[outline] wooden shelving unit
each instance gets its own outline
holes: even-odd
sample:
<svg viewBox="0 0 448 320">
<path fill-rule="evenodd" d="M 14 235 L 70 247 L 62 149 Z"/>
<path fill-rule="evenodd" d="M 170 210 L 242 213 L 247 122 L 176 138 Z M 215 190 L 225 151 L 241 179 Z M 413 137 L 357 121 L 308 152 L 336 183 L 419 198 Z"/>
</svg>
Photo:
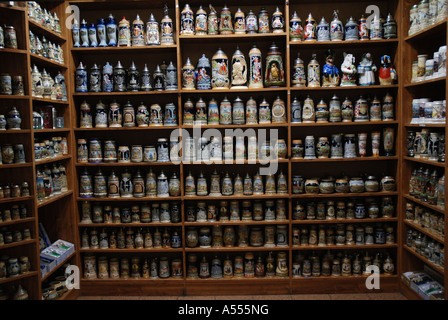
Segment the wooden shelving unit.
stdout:
<svg viewBox="0 0 448 320">
<path fill-rule="evenodd" d="M 43 286 L 47 286 L 46 280 L 51 279 L 50 274 L 42 279 L 40 269 L 39 224 L 42 223 L 52 241 L 62 239 L 75 243 L 74 211 L 73 206 L 74 202 L 72 185 L 73 181 L 72 156 L 67 156 L 36 162 L 34 154 L 34 140 L 56 136 L 66 137 L 69 145 L 72 146 L 72 132 L 69 114 L 69 106 L 67 102 L 31 97 L 31 81 L 30 70 L 35 64 L 40 70 L 44 68 L 51 73 L 53 78 L 58 70 L 65 76 L 67 89 L 70 90 L 71 77 L 68 71 L 68 64 L 60 64 L 46 58 L 30 53 L 29 38 L 29 30 L 41 38 L 44 36 L 50 41 L 61 46 L 64 52 L 65 62 L 68 57 L 69 49 L 67 38 L 71 33 L 65 27 L 65 6 L 63 1 L 43 2 L 41 5 L 51 12 L 56 12 L 61 21 L 62 33 L 58 34 L 29 19 L 26 7 L 26 2 L 18 2 L 20 7 L 0 6 L 0 15 L 4 22 L 15 27 L 18 40 L 18 49 L 1 49 L 0 54 L 4 54 L 1 64 L 3 72 L 22 76 L 25 90 L 25 96 L 1 96 L 0 114 L 6 114 L 12 106 L 17 106 L 22 119 L 21 130 L 7 130 L 0 133 L 0 143 L 22 143 L 25 148 L 26 164 L 1 165 L 2 183 L 21 183 L 25 181 L 29 183 L 31 195 L 26 197 L 2 199 L 0 203 L 2 210 L 14 205 L 25 204 L 27 211 L 27 218 L 0 224 L 10 230 L 20 229 L 25 227 L 31 230 L 32 239 L 6 245 L 0 247 L 0 253 L 14 257 L 27 256 L 31 264 L 31 271 L 26 274 L 0 281 L 0 287 L 9 294 L 13 294 L 13 289 L 20 283 L 28 292 L 30 299 L 41 300 Z M 36 195 L 36 170 L 39 165 L 51 165 L 61 160 L 66 168 L 67 178 L 70 191 L 64 194 L 55 196 L 43 201 L 38 201 Z M 64 116 L 66 128 L 57 130 L 33 130 L 33 111 L 35 107 L 40 105 L 52 105 L 57 108 L 58 115 Z M 79 265 L 77 251 L 66 261 L 69 263 Z M 72 299 L 76 299 L 80 291 L 75 290 L 69 294 Z M 60 273 L 62 264 L 51 273 Z"/>
<path fill-rule="evenodd" d="M 0 55 L 10 59 L 4 72 L 22 74 L 25 82 L 25 96 L 0 96 L 1 105 L 17 105 L 22 117 L 22 130 L 15 132 L 0 132 L 0 142 L 12 140 L 25 142 L 27 160 L 25 164 L 0 166 L 0 172 L 28 180 L 33 196 L 14 199 L 0 199 L 1 207 L 23 202 L 29 206 L 30 218 L 0 225 L 8 226 L 25 223 L 33 227 L 33 239 L 26 246 L 21 243 L 13 246 L 29 254 L 33 268 L 29 275 L 16 279 L 26 285 L 32 299 L 40 299 L 43 281 L 50 279 L 52 275 L 41 278 L 38 266 L 39 258 L 38 225 L 43 222 L 52 239 L 63 239 L 75 243 L 75 253 L 66 261 L 80 266 L 81 290 L 68 291 L 61 299 L 74 299 L 79 295 L 209 295 L 218 290 L 222 294 L 343 293 L 368 291 L 365 286 L 366 276 L 347 276 L 295 277 L 292 272 L 294 260 L 298 254 L 309 256 L 313 253 L 376 254 L 390 255 L 395 262 L 395 275 L 381 275 L 381 290 L 385 292 L 400 290 L 409 297 L 415 297 L 410 288 L 405 286 L 400 277 L 403 272 L 420 270 L 426 264 L 444 275 L 445 288 L 448 284 L 444 268 L 438 268 L 406 246 L 406 234 L 409 229 L 415 229 L 445 245 L 445 265 L 447 265 L 447 241 L 405 219 L 405 204 L 409 201 L 444 215 L 446 210 L 409 196 L 408 183 L 411 170 L 417 166 L 428 166 L 446 172 L 447 164 L 406 157 L 407 131 L 428 128 L 448 133 L 445 124 L 411 125 L 411 100 L 437 91 L 437 99 L 445 98 L 446 78 L 410 83 L 411 64 L 418 54 L 427 53 L 446 43 L 447 27 L 446 20 L 412 36 L 408 36 L 409 10 L 416 0 L 375 1 L 383 16 L 392 13 L 399 27 L 398 39 L 382 40 L 327 42 L 294 42 L 289 38 L 289 21 L 296 10 L 304 23 L 309 11 L 317 21 L 323 16 L 330 22 L 334 10 L 338 8 L 340 21 L 366 14 L 367 1 L 343 0 L 336 4 L 326 1 L 247 0 L 243 3 L 233 0 L 226 1 L 232 14 L 240 7 L 246 14 L 251 8 L 255 13 L 263 6 L 270 15 L 279 7 L 285 18 L 285 33 L 204 36 L 179 35 L 181 10 L 188 3 L 194 12 L 203 4 L 201 0 L 133 1 L 132 6 L 117 0 L 74 0 L 65 2 L 45 2 L 49 9 L 55 10 L 62 22 L 67 4 L 80 7 L 81 18 L 91 23 L 112 13 L 118 22 L 123 15 L 132 22 L 137 13 L 144 22 L 151 12 L 160 23 L 166 1 L 174 26 L 175 44 L 166 46 L 73 48 L 71 31 L 62 23 L 63 33 L 59 35 L 28 19 L 26 9 L 0 6 L 0 17 L 7 17 L 6 22 L 16 24 L 19 46 L 18 50 L 0 49 Z M 225 97 L 232 101 L 238 96 L 244 101 L 251 97 L 258 101 L 263 97 L 270 103 L 279 96 L 287 105 L 288 123 L 250 125 L 216 125 L 202 126 L 201 130 L 252 129 L 256 130 L 277 129 L 288 146 L 287 158 L 279 161 L 278 165 L 287 178 L 289 188 L 287 194 L 267 194 L 248 196 L 184 196 L 185 175 L 191 171 L 195 177 L 203 170 L 207 173 L 215 169 L 244 175 L 264 165 L 258 161 L 226 161 L 208 166 L 206 162 L 176 163 L 77 163 L 77 138 L 119 139 L 121 145 L 131 145 L 163 137 L 168 138 L 171 130 L 192 130 L 193 126 L 182 124 L 183 106 L 188 98 L 194 102 L 201 98 L 206 102 L 213 98 L 218 101 Z M 271 43 L 276 43 L 282 53 L 286 79 L 286 86 L 275 88 L 212 90 L 182 90 L 181 71 L 188 57 L 194 66 L 203 53 L 210 59 L 220 46 L 229 58 L 238 45 L 246 56 L 253 43 L 261 50 L 264 58 Z M 336 66 L 341 66 L 343 52 L 353 52 L 358 64 L 363 53 L 371 52 L 376 65 L 380 67 L 380 56 L 390 54 L 398 75 L 398 84 L 326 88 L 296 88 L 291 83 L 291 71 L 298 53 L 306 65 L 315 52 L 322 67 L 328 47 L 336 51 Z M 172 61 L 178 72 L 178 89 L 170 91 L 75 93 L 74 73 L 81 61 L 89 70 L 94 63 L 101 66 L 108 62 L 113 66 L 120 60 L 125 69 L 134 61 L 139 70 L 146 63 L 151 73 L 158 65 Z M 107 198 L 82 198 L 79 194 L 79 176 L 86 168 L 92 175 L 99 167 L 105 175 L 112 170 L 119 173 L 129 166 L 131 172 L 140 169 L 143 175 L 152 167 L 156 173 L 163 169 L 170 173 L 177 172 L 183 191 L 179 197 Z M 291 141 L 310 135 L 328 137 L 335 133 L 356 133 L 380 131 L 387 127 L 395 128 L 395 154 L 391 156 L 307 160 L 291 159 Z M 322 99 L 328 103 L 334 94 L 342 101 L 347 96 L 354 102 L 361 96 L 382 98 L 387 92 L 393 96 L 395 105 L 395 120 L 389 121 L 322 123 L 291 123 L 289 118 L 293 97 L 302 101 L 309 95 L 316 103 Z M 170 127 L 79 128 L 79 106 L 85 100 L 93 107 L 100 99 L 106 104 L 115 99 L 121 104 L 126 101 L 164 104 L 172 101 L 178 108 L 178 125 Z M 212 258 L 216 253 L 221 259 L 251 252 L 265 257 L 272 251 L 274 256 L 281 251 L 287 253 L 288 277 L 197 279 L 187 277 L 188 258 L 190 254 Z M 92 253 L 96 256 L 149 258 L 165 256 L 182 260 L 183 276 L 164 279 L 84 279 L 84 255 Z M 186 241 L 187 228 L 239 226 L 271 226 L 287 225 L 288 246 L 264 247 L 187 248 Z M 96 228 L 147 228 L 179 228 L 182 241 L 182 248 L 122 249 L 80 249 L 82 230 Z M 384 245 L 361 245 L 293 246 L 293 229 L 299 226 L 312 227 L 319 225 L 333 228 L 338 224 L 369 225 L 386 224 L 394 227 L 396 243 Z M 187 222 L 185 216 L 187 205 L 233 200 L 242 201 L 285 200 L 287 219 L 271 221 L 241 221 Z M 85 202 L 102 205 L 126 206 L 167 202 L 178 202 L 182 220 L 178 223 L 81 223 L 81 204 Z M 372 197 L 379 200 L 383 197 L 392 197 L 396 215 L 390 218 L 366 219 L 292 220 L 295 202 L 364 201 Z M 338 194 L 292 194 L 292 177 L 299 175 L 307 178 L 343 175 L 351 177 L 373 175 L 379 178 L 387 174 L 396 178 L 397 190 L 393 192 L 373 192 Z M 30 67 L 35 64 L 40 68 L 62 71 L 66 79 L 68 102 L 31 97 Z M 38 202 L 35 196 L 36 167 L 60 161 L 65 165 L 70 186 L 69 191 Z M 34 138 L 48 137 L 52 134 L 68 138 L 69 154 L 61 158 L 34 161 Z M 28 34 L 29 30 L 60 45 L 64 51 L 64 65 L 29 53 Z M 53 104 L 64 118 L 66 129 L 48 130 L 33 130 L 33 106 Z M 1 287 L 16 283 L 15 278 L 0 282 Z M 219 13 L 223 5 L 215 1 L 211 3 Z"/>
<path fill-rule="evenodd" d="M 410 23 L 409 18 L 410 8 L 419 2 L 412 0 L 406 0 L 401 3 L 404 18 L 401 27 L 403 37 L 400 43 L 403 52 L 402 61 L 402 78 L 404 85 L 401 92 L 403 102 L 400 129 L 402 133 L 402 145 L 401 149 L 402 161 L 402 169 L 401 178 L 403 182 L 400 194 L 402 201 L 400 220 L 401 237 L 400 254 L 401 266 L 398 271 L 399 275 L 411 271 L 422 271 L 425 265 L 442 277 L 444 287 L 447 288 L 448 282 L 448 276 L 445 269 L 433 263 L 420 254 L 413 248 L 406 245 L 407 231 L 417 231 L 425 235 L 428 239 L 444 245 L 445 267 L 447 263 L 447 240 L 437 235 L 413 222 L 406 219 L 406 204 L 410 203 L 421 207 L 426 211 L 444 216 L 444 229 L 446 234 L 448 229 L 446 205 L 445 209 L 409 195 L 409 183 L 412 171 L 420 167 L 428 168 L 432 171 L 437 170 L 440 174 L 446 176 L 447 170 L 447 162 L 436 162 L 423 159 L 408 157 L 406 139 L 409 131 L 417 132 L 425 128 L 433 132 L 448 133 L 446 124 L 410 124 L 412 117 L 412 100 L 426 97 L 436 100 L 446 100 L 447 84 L 445 77 L 411 83 L 412 74 L 411 70 L 412 62 L 417 60 L 417 55 L 426 53 L 430 54 L 437 51 L 439 47 L 447 44 L 447 20 L 440 22 L 410 36 L 408 34 Z M 409 299 L 416 300 L 423 299 L 404 282 L 400 280 L 400 289 Z M 445 289 L 445 300 L 448 294 Z"/>
</svg>

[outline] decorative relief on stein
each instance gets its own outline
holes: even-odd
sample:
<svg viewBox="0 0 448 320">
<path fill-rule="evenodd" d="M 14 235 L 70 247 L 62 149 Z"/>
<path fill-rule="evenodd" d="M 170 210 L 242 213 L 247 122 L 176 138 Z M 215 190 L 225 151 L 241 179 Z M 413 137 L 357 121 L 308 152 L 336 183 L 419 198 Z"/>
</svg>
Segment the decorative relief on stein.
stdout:
<svg viewBox="0 0 448 320">
<path fill-rule="evenodd" d="M 231 81 L 232 89 L 247 89 L 247 65 L 246 60 L 244 54 L 240 51 L 238 47 L 237 48 L 235 52 L 232 57 L 232 68 Z"/>
<path fill-rule="evenodd" d="M 228 89 L 230 84 L 229 76 L 228 63 L 228 58 L 226 54 L 220 49 L 219 49 L 212 58 L 212 79 L 211 81 L 212 89 Z"/>
<path fill-rule="evenodd" d="M 266 59 L 266 63 L 265 82 L 266 87 L 276 87 L 285 85 L 285 79 L 283 61 L 281 55 L 281 53 L 275 43 L 273 43 L 270 48 L 267 55 Z"/>
<path fill-rule="evenodd" d="M 257 88 L 263 88 L 263 78 L 262 59 L 262 55 L 260 50 L 254 45 L 250 51 L 249 52 L 249 81 L 248 85 L 250 89 Z"/>
</svg>

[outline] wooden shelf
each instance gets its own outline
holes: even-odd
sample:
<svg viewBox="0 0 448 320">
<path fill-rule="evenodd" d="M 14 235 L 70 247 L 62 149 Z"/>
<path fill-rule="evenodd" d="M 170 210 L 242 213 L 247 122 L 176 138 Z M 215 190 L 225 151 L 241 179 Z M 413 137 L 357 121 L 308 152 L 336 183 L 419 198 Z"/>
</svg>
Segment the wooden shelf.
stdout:
<svg viewBox="0 0 448 320">
<path fill-rule="evenodd" d="M 287 35 L 286 32 L 282 32 L 276 33 L 270 32 L 272 33 L 257 33 L 235 34 L 236 33 L 225 35 L 190 35 L 179 35 L 179 40 L 182 42 L 191 42 L 195 41 L 202 42 L 206 41 L 215 42 L 221 42 L 226 41 L 224 42 L 237 41 L 248 41 L 252 40 L 257 41 L 273 41 L 277 40 L 281 41 L 285 41 Z"/>
<path fill-rule="evenodd" d="M 0 135 L 6 135 L 13 134 L 11 135 L 20 134 L 30 134 L 31 132 L 31 130 L 29 129 L 22 129 L 20 130 L 0 130 Z"/>
<path fill-rule="evenodd" d="M 83 198 L 79 197 L 78 196 L 77 201 L 81 201 L 102 202 L 135 202 L 156 201 L 179 201 L 183 199 L 180 197 L 151 197 L 133 198 L 135 197 L 127 198 L 122 197 L 114 198 Z"/>
<path fill-rule="evenodd" d="M 52 196 L 47 199 L 40 201 L 38 201 L 38 208 L 41 208 L 48 205 L 65 198 L 74 193 L 72 192 L 74 191 L 68 191 L 61 194 Z"/>
<path fill-rule="evenodd" d="M 34 64 L 34 63 L 39 65 L 43 67 L 58 68 L 65 70 L 68 67 L 55 61 L 33 53 L 30 53 L 32 63 Z"/>
<path fill-rule="evenodd" d="M 312 163 L 343 162 L 359 162 L 380 161 L 395 161 L 399 159 L 398 156 L 394 156 L 388 157 L 382 156 L 380 157 L 368 157 L 360 158 L 362 157 L 353 158 L 333 159 L 329 158 L 321 159 L 308 160 L 302 159 L 291 159 L 291 163 Z"/>
<path fill-rule="evenodd" d="M 405 127 L 414 128 L 427 128 L 425 127 L 432 128 L 445 128 L 446 126 L 446 124 L 405 124 Z"/>
<path fill-rule="evenodd" d="M 272 162 L 277 163 L 289 163 L 289 159 L 271 159 L 273 160 L 268 160 L 264 161 L 260 160 L 232 160 L 210 161 L 186 161 L 188 160 L 183 161 L 183 166 L 190 165 L 243 165 L 270 165 Z"/>
<path fill-rule="evenodd" d="M 7 203 L 12 203 L 24 201 L 32 200 L 35 198 L 32 196 L 28 196 L 24 197 L 8 198 L 6 198 L 0 199 L 0 204 Z"/>
<path fill-rule="evenodd" d="M 33 130 L 34 134 L 45 133 L 69 133 L 71 130 L 68 128 L 59 128 L 55 129 L 35 129 Z"/>
<path fill-rule="evenodd" d="M 0 51 L 0 53 L 9 54 L 20 54 L 25 55 L 27 54 L 27 50 L 21 49 L 4 48 L 1 48 Z"/>
<path fill-rule="evenodd" d="M 421 81 L 420 82 L 408 83 L 407 83 L 403 86 L 406 88 L 418 88 L 421 86 L 423 86 L 435 84 L 440 84 L 446 81 L 446 77 L 441 77 L 439 78 Z"/>
<path fill-rule="evenodd" d="M 355 245 L 336 245 L 314 246 L 309 245 L 305 246 L 291 246 L 292 250 L 355 250 L 366 249 L 364 250 L 371 249 L 387 249 L 398 248 L 398 244 L 383 244 L 361 245 L 357 245 L 353 244 Z"/>
<path fill-rule="evenodd" d="M 263 195 L 259 195 L 243 196 L 245 195 L 237 196 L 185 196 L 184 195 L 183 200 L 223 200 L 221 201 L 230 200 L 244 200 L 271 199 L 282 199 L 287 198 L 290 196 L 287 194 L 261 194 Z"/>
<path fill-rule="evenodd" d="M 77 132 L 101 132 L 120 131 L 141 131 L 162 130 L 170 130 L 179 129 L 179 126 L 149 126 L 147 127 L 118 127 L 96 128 L 75 128 L 74 131 Z"/>
<path fill-rule="evenodd" d="M 393 196 L 397 196 L 399 192 L 365 192 L 363 193 L 343 193 L 321 194 L 294 194 L 290 197 L 294 199 L 307 198 L 343 198 L 364 197 L 376 197 Z"/>
<path fill-rule="evenodd" d="M 19 219 L 15 220 L 7 221 L 0 222 L 0 227 L 12 225 L 28 223 L 34 222 L 36 219 L 33 217 L 28 217 L 30 218 Z"/>
<path fill-rule="evenodd" d="M 423 300 L 423 298 L 414 290 L 407 284 L 402 280 L 401 281 L 401 288 L 402 292 L 406 297 L 407 299 L 417 301 Z"/>
<path fill-rule="evenodd" d="M 0 164 L 0 169 L 10 169 L 21 168 L 25 168 L 32 167 L 32 163 L 21 163 L 17 164 Z"/>
<path fill-rule="evenodd" d="M 68 105 L 69 103 L 68 101 L 56 100 L 54 100 L 43 98 L 32 97 L 33 102 L 42 102 L 52 104 Z"/>
<path fill-rule="evenodd" d="M 133 253 L 131 254 L 138 253 L 182 253 L 183 249 L 181 248 L 158 248 L 130 249 L 82 249 L 82 248 L 78 250 L 82 253 Z"/>
<path fill-rule="evenodd" d="M 66 156 L 61 156 L 48 159 L 38 160 L 35 161 L 35 165 L 38 166 L 42 165 L 56 162 L 61 161 L 67 160 L 72 158 L 71 155 L 64 155 Z"/>
<path fill-rule="evenodd" d="M 295 225 L 316 224 L 353 224 L 374 223 L 385 223 L 398 222 L 398 218 L 379 218 L 375 219 L 344 219 L 322 220 L 292 220 L 292 224 Z"/>
<path fill-rule="evenodd" d="M 50 30 L 38 23 L 30 19 L 28 19 L 29 27 L 33 32 L 39 36 L 43 35 L 44 36 L 49 40 L 53 42 L 62 43 L 64 43 L 66 40 L 62 35 Z M 61 21 L 61 24 L 65 22 Z"/>
<path fill-rule="evenodd" d="M 90 97 L 88 96 L 94 97 L 101 96 L 113 98 L 115 97 L 126 96 L 135 96 L 156 95 L 161 95 L 178 94 L 179 90 L 172 90 L 170 91 L 147 91 L 127 92 L 129 91 L 123 92 L 77 92 L 73 93 L 74 98 L 75 97 Z"/>
<path fill-rule="evenodd" d="M 193 128 L 199 127 L 202 129 L 246 129 L 255 128 L 253 129 L 262 128 L 274 128 L 281 127 L 283 128 L 288 126 L 288 124 L 286 123 L 267 123 L 265 124 L 255 124 L 233 125 L 200 125 L 202 126 L 196 125 L 181 125 L 182 130 L 183 129 L 195 129 Z"/>
<path fill-rule="evenodd" d="M 257 221 L 253 220 L 249 221 L 237 220 L 239 221 L 217 221 L 195 222 L 184 222 L 184 225 L 189 227 L 202 226 L 216 226 L 237 225 L 285 225 L 289 224 L 289 220 L 284 220 L 264 221 Z"/>
<path fill-rule="evenodd" d="M 422 164 L 435 166 L 444 168 L 445 167 L 445 163 L 435 161 L 427 160 L 428 159 L 414 158 L 405 156 L 404 159 L 404 160 L 417 163 L 421 163 Z"/>
<path fill-rule="evenodd" d="M 16 242 L 13 242 L 8 244 L 0 245 L 0 249 L 14 248 L 17 247 L 32 244 L 36 244 L 36 239 L 32 239 L 28 240 L 24 240 Z"/>
<path fill-rule="evenodd" d="M 72 48 L 71 51 L 74 54 L 109 54 L 107 55 L 114 54 L 149 54 L 154 52 L 154 51 L 175 50 L 177 49 L 177 45 L 153 45 L 155 46 L 133 47 L 80 47 Z"/>
<path fill-rule="evenodd" d="M 265 246 L 257 247 L 248 246 L 244 247 L 240 247 L 234 246 L 236 247 L 218 247 L 202 248 L 198 247 L 194 248 L 185 248 L 185 252 L 189 253 L 196 252 L 212 252 L 216 253 L 221 252 L 253 252 L 268 251 L 266 252 L 273 251 L 287 251 L 291 248 L 289 246 L 285 246 L 263 247 Z"/>
<path fill-rule="evenodd" d="M 444 244 L 444 238 L 440 235 L 437 234 L 426 228 L 422 227 L 422 226 L 417 224 L 412 221 L 406 220 L 404 220 L 404 223 L 413 228 L 428 236 L 442 244 Z"/>
<path fill-rule="evenodd" d="M 290 46 L 299 47 L 302 49 L 308 47 L 313 49 L 317 46 L 323 46 L 328 47 L 326 46 L 337 47 L 348 47 L 371 46 L 375 46 L 375 47 L 383 45 L 387 45 L 391 44 L 398 45 L 400 39 L 383 39 L 379 40 L 368 40 L 336 41 L 290 41 L 289 44 Z"/>
<path fill-rule="evenodd" d="M 446 31 L 446 25 L 447 21 L 445 20 L 444 20 L 416 33 L 410 36 L 405 37 L 404 40 L 408 42 L 411 42 L 417 40 L 421 40 L 426 38 L 431 35 L 436 35 Z"/>
<path fill-rule="evenodd" d="M 244 89 L 220 89 L 198 90 L 186 90 L 184 89 L 180 90 L 181 95 L 182 94 L 197 94 L 202 95 L 200 94 L 217 93 L 225 94 L 236 93 L 249 93 L 270 92 L 287 92 L 289 88 L 285 87 L 268 87 L 264 88 L 248 89 L 250 88 Z"/>
<path fill-rule="evenodd" d="M 408 194 L 403 194 L 404 198 L 406 199 L 414 202 L 425 207 L 443 214 L 445 214 L 445 209 L 435 205 L 432 205 L 426 202 L 420 200 Z"/>
<path fill-rule="evenodd" d="M 426 264 L 439 273 L 443 275 L 444 273 L 444 268 L 437 265 L 431 262 L 425 257 L 422 255 L 418 253 L 417 253 L 415 249 L 408 246 L 404 244 L 403 247 L 406 251 L 410 253 L 419 259 Z"/>
<path fill-rule="evenodd" d="M 340 87 L 342 86 L 334 87 L 290 87 L 291 92 L 310 91 L 353 91 L 362 90 L 366 91 L 382 89 L 397 89 L 400 87 L 397 85 L 372 85 L 370 86 L 362 86 Z"/>
<path fill-rule="evenodd" d="M 183 223 L 173 223 L 169 222 L 167 223 L 157 222 L 153 222 L 145 223 L 141 222 L 139 223 L 80 223 L 77 225 L 84 227 L 111 227 L 109 228 L 120 227 L 181 227 Z"/>
<path fill-rule="evenodd" d="M 75 167 L 137 167 L 158 166 L 175 166 L 177 165 L 171 162 L 143 162 L 137 163 L 133 162 L 127 163 L 120 163 L 116 162 L 112 163 L 81 163 L 77 162 Z"/>
<path fill-rule="evenodd" d="M 31 277 L 37 277 L 38 274 L 37 271 L 30 271 L 28 272 L 23 274 L 19 274 L 18 276 L 0 279 L 0 285 L 4 285 L 4 284 L 20 280 Z"/>
<path fill-rule="evenodd" d="M 0 95 L 0 100 L 29 100 L 30 97 L 27 95 Z"/>
<path fill-rule="evenodd" d="M 316 123 L 318 122 L 310 123 L 291 123 L 291 127 L 293 128 L 306 127 L 325 127 L 329 126 L 329 127 L 333 126 L 337 127 L 352 126 L 367 126 L 388 125 L 398 125 L 398 121 L 369 121 L 365 122 L 345 122 L 329 123 L 331 122 L 325 123 Z"/>
</svg>

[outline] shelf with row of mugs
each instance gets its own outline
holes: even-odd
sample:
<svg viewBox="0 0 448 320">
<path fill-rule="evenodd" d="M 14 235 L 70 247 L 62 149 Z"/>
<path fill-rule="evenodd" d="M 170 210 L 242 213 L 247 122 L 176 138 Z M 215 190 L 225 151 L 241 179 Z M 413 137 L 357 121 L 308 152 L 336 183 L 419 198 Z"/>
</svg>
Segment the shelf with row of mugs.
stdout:
<svg viewBox="0 0 448 320">
<path fill-rule="evenodd" d="M 14 220 L 6 221 L 4 221 L 0 222 L 0 227 L 8 226 L 9 225 L 13 225 L 29 223 L 34 223 L 35 220 L 37 220 L 33 217 L 26 217 L 28 218 Z"/>
<path fill-rule="evenodd" d="M 446 82 L 446 76 L 444 77 L 440 77 L 433 79 L 425 80 L 416 82 L 406 83 L 404 85 L 405 88 L 418 90 L 421 86 L 440 85 Z"/>
<path fill-rule="evenodd" d="M 28 22 L 30 30 L 38 35 L 40 35 L 45 36 L 48 40 L 56 42 L 60 44 L 64 43 L 66 42 L 66 38 L 64 36 L 64 31 L 60 34 L 54 31 L 47 28 L 35 21 L 27 17 Z"/>
<path fill-rule="evenodd" d="M 445 208 L 440 207 L 436 205 L 432 205 L 427 202 L 423 201 L 412 196 L 408 194 L 404 194 L 403 197 L 408 200 L 416 203 L 425 207 L 443 214 L 445 214 L 446 210 Z"/>
<path fill-rule="evenodd" d="M 62 194 L 57 194 L 52 196 L 48 198 L 37 202 L 37 205 L 38 209 L 39 209 L 54 203 L 69 196 L 73 194 L 73 190 L 69 190 L 65 192 L 60 193 Z"/>
<path fill-rule="evenodd" d="M 424 164 L 438 167 L 445 168 L 446 164 L 444 162 L 432 161 L 427 159 L 415 158 L 406 156 L 405 155 L 404 160 L 407 161 Z"/>
<path fill-rule="evenodd" d="M 375 46 L 388 45 L 392 44 L 396 45 L 400 44 L 398 39 L 379 39 L 377 40 L 354 40 L 332 41 L 289 41 L 289 45 L 291 46 L 303 48 L 310 47 L 317 47 L 321 46 L 328 47 L 348 47 L 371 46 Z"/>
<path fill-rule="evenodd" d="M 433 232 L 412 221 L 404 219 L 404 223 L 412 228 L 417 230 L 422 233 L 430 237 L 438 242 L 442 244 L 444 244 L 445 239 L 440 235 Z"/>
<path fill-rule="evenodd" d="M 406 251 L 412 254 L 412 255 L 420 260 L 429 266 L 434 270 L 443 275 L 445 271 L 443 267 L 440 266 L 435 264 L 419 253 L 413 248 L 410 247 L 405 244 L 404 243 L 403 247 Z"/>
<path fill-rule="evenodd" d="M 63 70 L 65 70 L 69 68 L 65 65 L 50 59 L 33 53 L 29 53 L 31 58 L 31 63 L 35 63 L 39 65 L 44 67 L 55 68 Z"/>
<path fill-rule="evenodd" d="M 442 33 L 446 32 L 447 24 L 447 20 L 443 20 L 434 24 L 433 25 L 426 28 L 411 35 L 405 36 L 404 41 L 412 43 L 412 42 L 419 41 L 425 41 L 426 38 L 433 36 L 437 36 Z"/>
</svg>

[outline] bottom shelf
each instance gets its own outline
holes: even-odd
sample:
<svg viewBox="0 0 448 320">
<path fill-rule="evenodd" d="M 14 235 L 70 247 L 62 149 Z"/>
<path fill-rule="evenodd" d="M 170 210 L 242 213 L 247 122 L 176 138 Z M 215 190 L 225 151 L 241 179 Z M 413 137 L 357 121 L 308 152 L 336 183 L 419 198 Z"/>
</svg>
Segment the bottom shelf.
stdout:
<svg viewBox="0 0 448 320">
<path fill-rule="evenodd" d="M 409 300 L 423 300 L 423 298 L 415 291 L 408 285 L 403 281 L 401 281 L 400 289 L 404 296 Z"/>
</svg>

